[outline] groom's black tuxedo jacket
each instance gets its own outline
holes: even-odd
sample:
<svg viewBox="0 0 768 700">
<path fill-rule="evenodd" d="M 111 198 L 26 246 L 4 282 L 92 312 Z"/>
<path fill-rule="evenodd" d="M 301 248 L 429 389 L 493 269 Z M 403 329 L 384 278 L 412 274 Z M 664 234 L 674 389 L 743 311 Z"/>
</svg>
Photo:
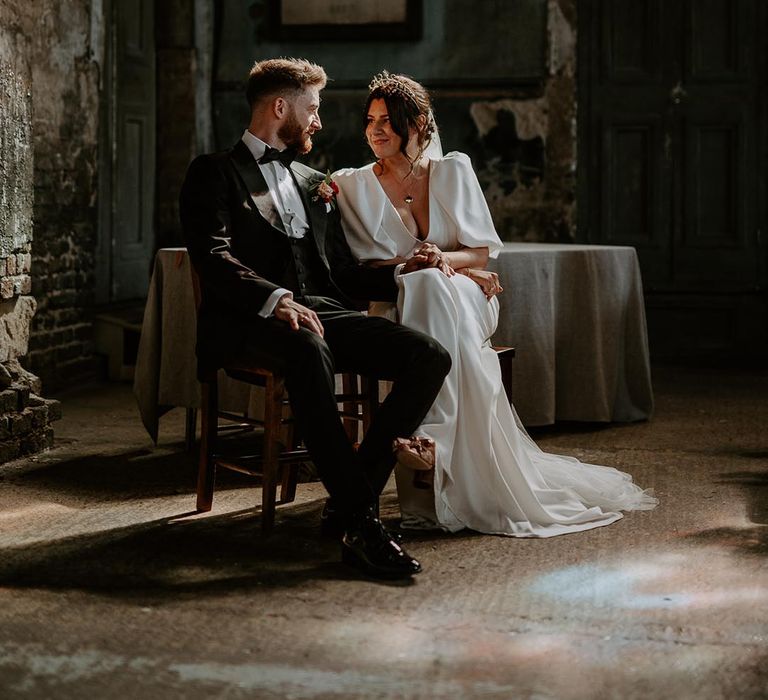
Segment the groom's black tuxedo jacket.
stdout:
<svg viewBox="0 0 768 700">
<path fill-rule="evenodd" d="M 285 285 L 285 269 L 291 262 L 291 247 L 285 234 L 267 220 L 272 203 L 267 184 L 255 159 L 245 144 L 239 141 L 232 149 L 219 153 L 200 156 L 190 164 L 180 195 L 180 213 L 184 235 L 191 260 L 201 282 L 201 305 L 198 315 L 198 359 L 201 372 L 219 366 L 238 355 L 248 334 L 252 338 L 253 328 L 264 327 L 258 313 L 274 290 Z M 323 279 L 315 282 L 331 296 L 348 306 L 355 300 L 395 300 L 397 293 L 392 267 L 373 268 L 360 265 L 354 260 L 342 230 L 337 207 L 329 212 L 323 200 L 313 201 L 310 189 L 322 179 L 323 174 L 295 161 L 290 167 L 301 194 L 309 221 L 309 233 L 322 263 L 317 267 Z M 291 289 L 298 299 L 300 290 Z"/>
</svg>

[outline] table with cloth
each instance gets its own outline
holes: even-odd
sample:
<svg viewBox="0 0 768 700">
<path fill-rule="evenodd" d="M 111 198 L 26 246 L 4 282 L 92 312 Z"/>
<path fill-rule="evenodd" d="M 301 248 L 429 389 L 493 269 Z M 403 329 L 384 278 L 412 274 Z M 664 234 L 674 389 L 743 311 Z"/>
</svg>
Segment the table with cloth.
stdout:
<svg viewBox="0 0 768 700">
<path fill-rule="evenodd" d="M 522 421 L 527 426 L 549 425 L 556 421 L 633 421 L 648 418 L 654 410 L 642 283 L 637 255 L 633 247 L 570 244 L 506 243 L 498 258 L 488 265 L 499 274 L 504 291 L 499 297 L 500 317 L 493 344 L 515 346 L 516 355 L 513 365 L 513 403 Z"/>
<path fill-rule="evenodd" d="M 489 267 L 499 273 L 504 290 L 500 297 L 500 318 L 493 345 L 511 345 L 517 349 L 513 367 L 513 395 L 515 408 L 526 426 L 550 425 L 557 420 L 588 421 L 633 421 L 650 417 L 653 406 L 642 284 L 635 250 L 631 247 L 564 244 L 508 243 Z M 184 248 L 164 248 L 157 253 L 146 305 L 133 385 L 143 423 L 156 442 L 161 414 L 173 407 L 196 408 L 200 407 L 200 386 L 196 379 L 195 339 L 196 335 L 195 308 L 189 259 Z M 259 392 L 220 373 L 220 401 L 223 410 L 259 414 Z"/>
<path fill-rule="evenodd" d="M 185 248 L 162 248 L 156 255 L 146 303 L 137 357 L 133 387 L 142 421 L 153 440 L 157 443 L 160 417 L 174 406 L 197 410 L 201 404 L 201 386 L 197 380 L 196 339 L 196 311 L 189 256 Z M 260 396 L 250 386 L 232 379 L 221 370 L 218 377 L 220 410 L 258 415 Z"/>
</svg>

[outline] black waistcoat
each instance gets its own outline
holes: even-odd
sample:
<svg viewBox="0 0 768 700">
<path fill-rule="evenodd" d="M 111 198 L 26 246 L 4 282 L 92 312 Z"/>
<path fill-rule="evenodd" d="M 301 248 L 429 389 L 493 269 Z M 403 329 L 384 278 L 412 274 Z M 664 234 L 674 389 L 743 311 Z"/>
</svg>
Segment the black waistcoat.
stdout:
<svg viewBox="0 0 768 700">
<path fill-rule="evenodd" d="M 295 297 L 302 297 L 308 295 L 329 295 L 331 288 L 328 272 L 319 255 L 314 241 L 309 232 L 301 239 L 283 236 L 283 245 L 286 262 L 281 279 L 274 281 L 283 287 L 293 292 Z"/>
</svg>

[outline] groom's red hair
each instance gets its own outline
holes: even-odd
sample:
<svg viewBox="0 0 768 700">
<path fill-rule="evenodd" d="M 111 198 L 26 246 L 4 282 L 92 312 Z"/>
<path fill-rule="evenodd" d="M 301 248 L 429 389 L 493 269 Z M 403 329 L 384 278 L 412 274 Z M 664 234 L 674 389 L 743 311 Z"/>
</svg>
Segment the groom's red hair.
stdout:
<svg viewBox="0 0 768 700">
<path fill-rule="evenodd" d="M 250 71 L 246 89 L 246 96 L 251 109 L 258 102 L 264 98 L 299 92 L 309 86 L 316 86 L 320 89 L 324 88 L 327 82 L 327 75 L 322 67 L 305 59 L 289 58 L 279 58 L 260 61 L 255 63 Z"/>
</svg>

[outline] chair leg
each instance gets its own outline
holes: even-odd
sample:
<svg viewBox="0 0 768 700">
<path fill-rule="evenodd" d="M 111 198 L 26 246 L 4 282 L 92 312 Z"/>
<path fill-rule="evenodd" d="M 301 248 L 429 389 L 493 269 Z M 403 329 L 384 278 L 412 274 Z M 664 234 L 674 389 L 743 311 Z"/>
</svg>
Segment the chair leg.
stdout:
<svg viewBox="0 0 768 700">
<path fill-rule="evenodd" d="M 502 382 L 508 401 L 512 404 L 512 356 L 508 354 L 503 354 L 499 356 Z"/>
<path fill-rule="evenodd" d="M 283 465 L 281 489 L 280 492 L 280 503 L 283 504 L 293 502 L 295 498 L 297 487 L 299 467 L 298 463 L 294 462 Z"/>
<path fill-rule="evenodd" d="M 366 434 L 370 426 L 371 422 L 379 407 L 379 384 L 377 379 L 361 375 L 360 380 L 361 388 L 361 392 L 365 397 L 362 402 L 362 420 L 363 434 Z"/>
<path fill-rule="evenodd" d="M 262 477 L 262 531 L 267 534 L 273 527 L 275 516 L 277 479 L 279 467 L 278 457 L 279 450 L 280 427 L 282 412 L 282 403 L 284 388 L 282 381 L 269 376 L 266 383 L 265 396 Z"/>
<path fill-rule="evenodd" d="M 214 489 L 215 473 L 215 460 L 214 455 L 217 436 L 218 422 L 218 390 L 217 381 L 202 382 L 201 432 L 198 479 L 197 488 L 197 511 L 206 512 L 211 510 Z"/>
<path fill-rule="evenodd" d="M 298 480 L 299 470 L 299 464 L 295 462 L 291 462 L 283 465 L 282 470 L 282 479 L 280 495 L 280 504 L 293 502 L 295 498 Z M 301 440 L 295 427 L 295 423 L 292 422 L 287 425 L 287 440 L 286 445 L 288 450 L 296 450 L 300 448 L 301 444 Z"/>
<path fill-rule="evenodd" d="M 358 394 L 358 379 L 356 374 L 346 372 L 342 374 L 342 392 L 347 395 Z M 350 442 L 354 443 L 358 442 L 359 436 L 358 425 L 358 421 L 353 418 L 343 418 L 343 423 L 344 429 Z M 344 413 L 351 413 L 357 411 L 357 404 L 353 401 L 347 401 L 342 404 Z"/>
<path fill-rule="evenodd" d="M 185 446 L 187 451 L 191 452 L 193 448 L 196 435 L 197 409 L 191 408 L 186 408 L 185 431 Z"/>
</svg>

